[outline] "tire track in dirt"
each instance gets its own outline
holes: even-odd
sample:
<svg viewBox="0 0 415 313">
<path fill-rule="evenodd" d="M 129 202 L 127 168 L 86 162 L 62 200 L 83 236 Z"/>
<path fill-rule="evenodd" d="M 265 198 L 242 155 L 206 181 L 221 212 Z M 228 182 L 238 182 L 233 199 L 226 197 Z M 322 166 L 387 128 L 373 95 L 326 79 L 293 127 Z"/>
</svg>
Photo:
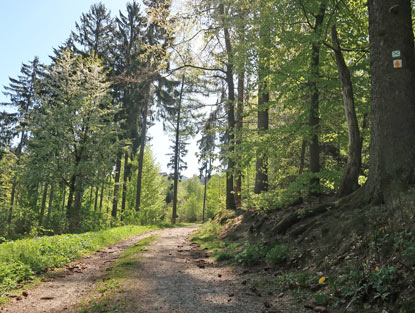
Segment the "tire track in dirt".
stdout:
<svg viewBox="0 0 415 313">
<path fill-rule="evenodd" d="M 128 238 L 110 246 L 103 248 L 91 255 L 85 257 L 78 261 L 66 265 L 64 271 L 51 272 L 48 278 L 43 279 L 43 283 L 27 292 L 26 297 L 18 297 L 6 306 L 0 307 L 0 312 L 9 313 L 50 313 L 67 312 L 92 290 L 96 281 L 102 277 L 112 263 L 116 261 L 121 252 L 145 238 L 157 233 L 163 232 L 163 230 L 156 230 Z"/>
</svg>

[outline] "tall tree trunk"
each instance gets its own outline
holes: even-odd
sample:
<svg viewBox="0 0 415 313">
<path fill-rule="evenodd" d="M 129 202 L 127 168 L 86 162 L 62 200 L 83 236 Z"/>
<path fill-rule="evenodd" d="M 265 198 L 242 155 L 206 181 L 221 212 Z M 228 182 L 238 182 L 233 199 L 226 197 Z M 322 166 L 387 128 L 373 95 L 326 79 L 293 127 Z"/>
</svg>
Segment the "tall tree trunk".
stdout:
<svg viewBox="0 0 415 313">
<path fill-rule="evenodd" d="M 71 178 L 69 187 L 69 191 L 67 205 L 67 210 L 66 214 L 68 221 L 69 222 L 70 222 L 73 216 L 73 199 L 75 191 L 76 176 L 74 174 Z"/>
<path fill-rule="evenodd" d="M 48 190 L 48 185 L 46 182 L 44 185 L 42 199 L 41 204 L 41 208 L 39 218 L 39 226 L 42 226 L 43 224 L 43 220 L 46 207 L 46 203 Z"/>
<path fill-rule="evenodd" d="M 207 188 L 208 172 L 207 165 L 205 170 L 204 185 L 204 191 L 203 200 L 202 217 L 202 223 L 206 222 L 205 221 L 205 214 L 206 206 Z"/>
<path fill-rule="evenodd" d="M 119 185 L 121 169 L 121 164 L 122 152 L 118 152 L 116 162 L 116 166 L 114 182 L 114 192 L 112 202 L 112 208 L 111 215 L 114 219 L 115 218 L 117 217 L 118 205 L 118 199 Z"/>
<path fill-rule="evenodd" d="M 13 183 L 12 186 L 11 196 L 9 209 L 8 220 L 8 230 L 10 236 L 12 232 L 12 222 L 14 207 L 15 198 L 17 183 L 15 178 Z"/>
<path fill-rule="evenodd" d="M 243 120 L 243 115 L 245 95 L 245 75 L 246 57 L 242 51 L 239 56 L 240 60 L 239 62 L 238 79 L 238 83 L 237 87 L 238 93 L 237 100 L 236 119 L 235 132 L 236 136 L 235 149 L 235 158 L 236 162 L 235 167 L 235 184 L 234 189 L 235 205 L 237 208 L 241 208 L 242 204 L 241 194 L 242 190 L 242 169 L 241 158 L 242 154 L 241 147 L 242 140 Z M 238 10 L 240 22 L 238 27 L 239 43 L 242 47 L 246 41 L 246 35 L 244 19 L 245 19 L 247 15 L 247 11 L 243 10 Z"/>
<path fill-rule="evenodd" d="M 226 70 L 226 81 L 228 88 L 228 98 L 226 106 L 227 110 L 227 120 L 228 124 L 227 129 L 228 157 L 226 177 L 226 208 L 230 210 L 236 210 L 236 207 L 234 193 L 234 145 L 235 113 L 234 107 L 235 101 L 235 90 L 233 78 L 233 55 L 230 35 L 225 18 L 225 11 L 223 3 L 220 3 L 219 7 L 219 11 L 222 17 L 222 19 L 227 57 Z"/>
<path fill-rule="evenodd" d="M 259 47 L 258 74 L 258 115 L 257 119 L 258 133 L 259 137 L 263 136 L 265 132 L 267 132 L 269 128 L 269 103 L 270 97 L 269 92 L 269 88 L 267 80 L 270 64 L 270 45 L 271 47 L 270 31 L 269 27 L 264 19 L 264 17 L 267 13 L 261 10 L 260 14 L 260 18 L 263 22 L 261 23 L 259 33 L 261 46 Z M 268 159 L 266 153 L 263 149 L 258 148 L 256 156 L 256 172 L 254 193 L 258 194 L 268 190 Z"/>
<path fill-rule="evenodd" d="M 106 180 L 105 178 L 101 185 L 100 199 L 99 204 L 99 212 L 102 212 L 103 203 L 104 193 L 105 180 Z"/>
<path fill-rule="evenodd" d="M 414 39 L 411 15 L 411 1 L 403 0 L 384 1 L 380 0 L 369 0 L 369 31 L 371 62 L 370 66 L 372 87 L 371 92 L 371 135 L 369 176 L 365 188 L 365 197 L 368 202 L 375 203 L 389 202 L 398 192 L 407 190 L 409 185 L 415 184 L 415 126 L 415 73 Z M 396 57 L 392 57 L 392 51 L 396 51 Z"/>
<path fill-rule="evenodd" d="M 63 184 L 63 196 L 61 209 L 63 213 L 65 210 L 65 206 L 66 196 L 66 192 L 67 188 L 65 184 Z"/>
<path fill-rule="evenodd" d="M 345 113 L 348 126 L 348 136 L 349 148 L 347 164 L 343 175 L 337 195 L 337 197 L 342 197 L 347 195 L 359 188 L 358 179 L 360 173 L 361 163 L 361 155 L 362 145 L 358 122 L 355 110 L 354 96 L 352 82 L 350 72 L 345 62 L 338 38 L 335 24 L 332 28 L 332 42 L 336 58 L 336 62 L 342 86 Z"/>
<path fill-rule="evenodd" d="M 74 232 L 78 232 L 80 228 L 80 214 L 82 205 L 83 193 L 83 177 L 79 176 L 78 176 L 76 180 L 75 189 L 75 199 L 73 209 L 73 216 L 72 220 L 70 224 L 70 229 L 72 233 Z"/>
<path fill-rule="evenodd" d="M 236 159 L 235 178 L 235 204 L 237 208 L 241 208 L 242 204 L 241 202 L 242 182 L 242 171 L 241 158 L 240 160 L 241 154 L 240 148 L 242 141 L 243 115 L 244 99 L 244 86 L 245 74 L 244 69 L 238 74 L 238 96 L 236 118 L 236 130 L 235 128 L 236 136 L 236 144 L 235 148 L 237 157 Z"/>
<path fill-rule="evenodd" d="M 305 154 L 306 150 L 307 142 L 304 138 L 302 141 L 302 142 L 300 158 L 299 173 L 300 176 L 302 174 L 304 170 L 305 160 Z"/>
<path fill-rule="evenodd" d="M 124 157 L 124 169 L 123 178 L 122 193 L 122 197 L 121 216 L 121 220 L 123 219 L 123 215 L 125 211 L 126 204 L 127 186 L 127 182 L 129 174 L 129 155 L 128 151 L 126 151 Z"/>
<path fill-rule="evenodd" d="M 94 210 L 96 213 L 98 204 L 99 190 L 99 186 L 96 186 L 95 189 L 94 205 Z"/>
<path fill-rule="evenodd" d="M 315 38 L 312 43 L 310 69 L 310 79 L 308 83 L 309 87 L 310 95 L 309 120 L 309 127 L 311 132 L 310 153 L 310 172 L 316 174 L 320 172 L 320 157 L 319 134 L 320 130 L 319 111 L 319 93 L 318 84 L 320 73 L 320 59 L 321 37 L 322 28 L 324 20 L 326 5 L 323 0 L 320 6 L 319 13 L 315 16 L 314 35 Z M 310 182 L 310 195 L 318 195 L 320 192 L 320 182 L 319 178 L 313 177 Z"/>
<path fill-rule="evenodd" d="M 51 187 L 49 195 L 48 209 L 47 216 L 47 221 L 50 222 L 51 213 L 52 209 L 54 195 L 55 185 L 53 184 L 51 184 Z"/>
<path fill-rule="evenodd" d="M 15 173 L 14 176 L 12 186 L 12 187 L 9 210 L 8 219 L 7 224 L 8 222 L 8 229 L 9 235 L 11 235 L 12 229 L 11 225 L 12 223 L 13 213 L 15 201 L 17 184 L 17 173 Z M 22 131 L 20 141 L 17 147 L 16 152 L 17 161 L 17 165 L 19 165 L 20 161 L 20 156 L 22 151 L 26 136 L 25 135 L 25 131 Z"/>
<path fill-rule="evenodd" d="M 137 185 L 136 196 L 136 200 L 135 209 L 137 213 L 140 209 L 141 197 L 142 174 L 143 167 L 146 139 L 147 125 L 148 103 L 145 102 L 142 114 L 142 125 L 141 129 L 140 148 L 138 163 Z M 148 101 L 147 96 L 145 100 L 146 101 Z"/>
<path fill-rule="evenodd" d="M 179 172 L 179 159 L 180 153 L 179 149 L 180 145 L 180 129 L 181 111 L 182 99 L 183 95 L 184 85 L 185 76 L 183 74 L 182 78 L 181 87 L 178 104 L 177 113 L 175 141 L 174 158 L 174 176 L 173 197 L 172 220 L 171 218 L 172 224 L 176 224 L 177 212 L 177 196 L 178 192 Z"/>
</svg>

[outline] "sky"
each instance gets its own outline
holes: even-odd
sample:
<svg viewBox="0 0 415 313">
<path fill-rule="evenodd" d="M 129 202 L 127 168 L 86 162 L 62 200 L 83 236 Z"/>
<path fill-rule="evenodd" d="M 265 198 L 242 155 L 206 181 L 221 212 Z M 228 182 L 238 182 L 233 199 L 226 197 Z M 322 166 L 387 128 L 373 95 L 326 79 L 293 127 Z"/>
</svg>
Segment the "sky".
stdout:
<svg viewBox="0 0 415 313">
<path fill-rule="evenodd" d="M 81 14 L 88 12 L 91 5 L 100 1 L 94 0 L 0 0 L 0 103 L 7 102 L 7 98 L 3 94 L 4 88 L 9 82 L 9 77 L 18 77 L 22 63 L 28 63 L 37 55 L 42 63 L 49 63 L 49 55 L 53 55 L 53 49 L 59 46 L 69 37 L 70 33 L 75 27 L 75 22 L 79 21 Z M 150 129 L 149 136 L 153 138 L 151 142 L 153 152 L 163 172 L 171 172 L 167 168 L 168 158 L 165 154 L 169 152 L 171 144 L 167 135 L 163 133 L 162 125 L 158 123 Z M 182 175 L 189 177 L 198 174 L 198 166 L 195 154 L 197 150 L 196 140 L 192 140 L 188 148 L 189 152 L 186 159 L 189 168 Z M 129 0 L 101 0 L 114 16 L 118 14 L 119 10 L 123 11 Z"/>
</svg>

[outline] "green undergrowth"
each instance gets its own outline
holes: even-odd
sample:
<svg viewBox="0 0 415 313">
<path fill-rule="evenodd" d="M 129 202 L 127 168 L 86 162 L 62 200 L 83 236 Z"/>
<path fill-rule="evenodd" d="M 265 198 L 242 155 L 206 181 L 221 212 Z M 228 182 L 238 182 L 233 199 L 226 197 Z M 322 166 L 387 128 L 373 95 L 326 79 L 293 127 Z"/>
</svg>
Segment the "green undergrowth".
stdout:
<svg viewBox="0 0 415 313">
<path fill-rule="evenodd" d="M 249 271 L 260 271 L 258 277 L 248 283 L 259 289 L 263 289 L 274 294 L 289 293 L 299 301 L 328 307 L 330 312 L 356 312 L 377 313 L 381 312 L 414 313 L 415 301 L 413 295 L 415 291 L 415 200 L 415 196 L 408 201 L 386 206 L 363 208 L 353 208 L 334 211 L 302 221 L 283 234 L 272 233 L 272 224 L 260 223 L 265 220 L 279 222 L 283 216 L 277 212 L 273 215 L 265 213 L 259 213 L 255 216 L 247 214 L 229 219 L 225 221 L 217 219 L 205 224 L 195 233 L 193 240 L 209 250 L 218 261 L 225 260 L 232 264 L 253 268 Z"/>
<path fill-rule="evenodd" d="M 234 242 L 230 239 L 220 238 L 219 234 L 222 232 L 223 226 L 215 221 L 211 221 L 206 223 L 193 235 L 192 240 L 200 245 L 204 249 L 208 249 L 217 261 L 227 261 L 245 266 L 253 266 L 262 263 L 266 263 L 270 265 L 275 265 L 283 263 L 288 259 L 290 252 L 288 246 L 283 243 L 275 243 L 272 245 L 266 245 L 263 238 L 256 242 L 252 242 L 247 240 L 243 242 Z"/>
<path fill-rule="evenodd" d="M 0 244 L 0 297 L 10 290 L 17 288 L 24 282 L 31 281 L 34 275 L 44 272 L 50 269 L 59 267 L 105 246 L 107 246 L 131 236 L 140 234 L 160 228 L 159 226 L 124 226 L 96 232 L 91 232 L 79 234 L 75 234 L 39 237 L 28 239 L 24 239 Z"/>
<path fill-rule="evenodd" d="M 117 262 L 111 266 L 111 270 L 107 272 L 102 281 L 98 282 L 94 290 L 84 299 L 80 302 L 78 312 L 81 313 L 91 313 L 114 312 L 125 312 L 126 306 L 131 302 L 121 295 L 128 293 L 124 284 L 128 279 L 132 277 L 135 269 L 140 264 L 140 254 L 147 246 L 157 238 L 157 234 L 146 238 L 141 240 L 133 246 L 125 250 L 120 256 Z"/>
</svg>

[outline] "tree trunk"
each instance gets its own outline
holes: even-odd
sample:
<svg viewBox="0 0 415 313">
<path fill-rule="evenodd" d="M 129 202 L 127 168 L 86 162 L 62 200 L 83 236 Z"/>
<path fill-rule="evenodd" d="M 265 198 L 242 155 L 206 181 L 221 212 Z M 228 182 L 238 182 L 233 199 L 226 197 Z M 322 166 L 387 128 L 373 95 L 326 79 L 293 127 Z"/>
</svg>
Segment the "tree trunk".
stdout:
<svg viewBox="0 0 415 313">
<path fill-rule="evenodd" d="M 69 223 L 72 218 L 73 216 L 73 208 L 72 202 L 73 204 L 73 199 L 75 191 L 75 187 L 76 177 L 74 174 L 71 178 L 69 188 L 68 200 L 67 205 L 67 210 L 66 215 Z"/>
<path fill-rule="evenodd" d="M 83 178 L 79 175 L 76 180 L 75 189 L 75 199 L 73 209 L 73 215 L 72 220 L 70 224 L 70 229 L 71 233 L 78 232 L 80 228 L 80 214 L 82 205 L 83 191 Z"/>
<path fill-rule="evenodd" d="M 205 221 L 205 216 L 206 204 L 207 190 L 207 186 L 208 174 L 207 176 L 208 170 L 206 165 L 204 181 L 204 190 L 203 201 L 202 218 L 202 223 L 206 222 Z"/>
<path fill-rule="evenodd" d="M 242 142 L 243 115 L 244 97 L 244 86 L 245 74 L 244 69 L 238 74 L 238 96 L 236 118 L 236 128 L 235 130 L 237 138 L 236 139 L 236 146 L 235 146 L 237 158 L 236 157 L 235 180 L 235 195 L 234 193 L 235 199 L 235 204 L 237 208 L 241 208 L 242 204 L 241 202 L 242 182 L 242 174 L 241 155 L 240 146 Z"/>
<path fill-rule="evenodd" d="M 42 226 L 43 224 L 43 220 L 46 207 L 46 203 L 48 190 L 48 185 L 46 182 L 44 185 L 42 198 L 41 205 L 41 209 L 39 217 L 39 226 Z"/>
<path fill-rule="evenodd" d="M 105 178 L 103 183 L 102 181 L 101 188 L 100 196 L 99 207 L 99 212 L 102 212 L 103 202 L 104 194 Z"/>
<path fill-rule="evenodd" d="M 228 88 L 228 98 L 226 107 L 227 109 L 227 119 L 228 123 L 227 132 L 228 154 L 228 163 L 226 175 L 226 208 L 230 210 L 236 210 L 236 207 L 234 193 L 234 159 L 234 140 L 235 118 L 235 112 L 234 108 L 235 98 L 235 90 L 233 78 L 233 55 L 230 35 L 228 27 L 226 26 L 224 6 L 222 2 L 219 6 L 219 10 L 222 17 L 226 51 L 227 55 L 226 74 L 226 80 Z"/>
<path fill-rule="evenodd" d="M 304 170 L 305 160 L 305 155 L 307 143 L 307 141 L 303 139 L 302 142 L 300 158 L 299 173 L 300 176 L 302 174 Z"/>
<path fill-rule="evenodd" d="M 116 162 L 116 166 L 114 182 L 114 192 L 113 196 L 111 216 L 114 218 L 118 217 L 117 216 L 118 206 L 118 199 L 119 185 L 121 170 L 121 164 L 122 152 L 118 152 Z"/>
<path fill-rule="evenodd" d="M 147 125 L 148 103 L 145 103 L 144 106 L 142 116 L 141 138 L 140 139 L 140 149 L 138 163 L 137 187 L 136 194 L 136 201 L 135 208 L 136 212 L 138 212 L 140 208 L 141 196 L 142 174 L 144 157 L 146 138 Z M 146 97 L 145 101 L 149 100 Z"/>
<path fill-rule="evenodd" d="M 259 34 L 261 47 L 259 47 L 258 74 L 258 111 L 257 124 L 259 137 L 261 137 L 269 130 L 269 102 L 270 98 L 267 77 L 269 71 L 270 53 L 270 29 L 264 20 L 260 26 Z M 254 192 L 257 194 L 268 190 L 268 160 L 265 149 L 258 147 L 256 155 L 256 172 Z M 261 10 L 260 14 L 260 18 L 262 21 L 265 14 L 264 10 Z"/>
<path fill-rule="evenodd" d="M 12 185 L 11 197 L 9 210 L 8 219 L 8 225 L 9 235 L 11 235 L 11 234 L 12 226 L 11 228 L 13 214 L 14 208 L 15 196 L 16 192 L 16 188 L 17 184 L 15 180 L 16 180 L 16 177 Z"/>
<path fill-rule="evenodd" d="M 67 189 L 65 183 L 63 186 L 63 194 L 62 205 L 61 209 L 63 213 L 65 209 L 66 191 Z"/>
<path fill-rule="evenodd" d="M 352 82 L 350 72 L 345 62 L 338 38 L 335 24 L 332 28 L 332 42 L 336 58 L 336 61 L 342 87 L 345 113 L 348 126 L 348 134 L 349 148 L 347 164 L 343 175 L 337 195 L 339 198 L 347 195 L 359 188 L 358 179 L 360 173 L 361 163 L 361 155 L 362 145 L 358 122 L 356 115 Z"/>
<path fill-rule="evenodd" d="M 389 202 L 398 192 L 407 190 L 409 185 L 415 184 L 415 126 L 415 78 L 414 69 L 415 65 L 414 46 L 414 40 L 411 15 L 411 1 L 403 0 L 384 1 L 380 0 L 369 0 L 369 29 L 371 64 L 371 80 L 372 84 L 371 93 L 371 135 L 369 176 L 365 188 L 365 197 L 368 202 L 375 203 Z M 392 51 L 397 51 L 396 56 L 392 57 Z"/>
<path fill-rule="evenodd" d="M 320 130 L 319 111 L 319 95 L 318 82 L 320 74 L 319 67 L 320 58 L 321 36 L 326 7 L 324 2 L 320 6 L 320 12 L 315 17 L 314 34 L 315 38 L 312 43 L 310 69 L 310 78 L 308 83 L 309 87 L 310 95 L 309 122 L 309 127 L 311 132 L 310 153 L 310 172 L 316 174 L 320 172 L 320 158 L 319 135 Z M 320 179 L 314 176 L 310 181 L 310 195 L 318 195 L 320 192 Z"/>
<path fill-rule="evenodd" d="M 54 195 L 54 191 L 55 187 L 54 184 L 51 184 L 51 187 L 49 197 L 48 208 L 47 217 L 47 221 L 50 222 L 51 213 L 52 209 Z"/>
<path fill-rule="evenodd" d="M 124 157 L 124 169 L 122 191 L 122 201 L 121 212 L 122 212 L 121 216 L 121 220 L 123 219 L 123 215 L 125 211 L 126 204 L 127 186 L 127 182 L 129 174 L 129 155 L 127 151 L 126 150 Z"/>
<path fill-rule="evenodd" d="M 96 213 L 98 204 L 99 190 L 99 186 L 96 186 L 95 189 L 94 205 L 94 210 Z"/>
<path fill-rule="evenodd" d="M 180 129 L 181 109 L 183 93 L 185 76 L 183 74 L 182 78 L 181 87 L 177 111 L 176 130 L 175 138 L 174 161 L 174 184 L 173 197 L 172 220 L 171 218 L 172 224 L 176 224 L 177 212 L 177 195 L 178 191 L 179 173 L 179 162 L 180 150 L 179 152 Z"/>
</svg>

